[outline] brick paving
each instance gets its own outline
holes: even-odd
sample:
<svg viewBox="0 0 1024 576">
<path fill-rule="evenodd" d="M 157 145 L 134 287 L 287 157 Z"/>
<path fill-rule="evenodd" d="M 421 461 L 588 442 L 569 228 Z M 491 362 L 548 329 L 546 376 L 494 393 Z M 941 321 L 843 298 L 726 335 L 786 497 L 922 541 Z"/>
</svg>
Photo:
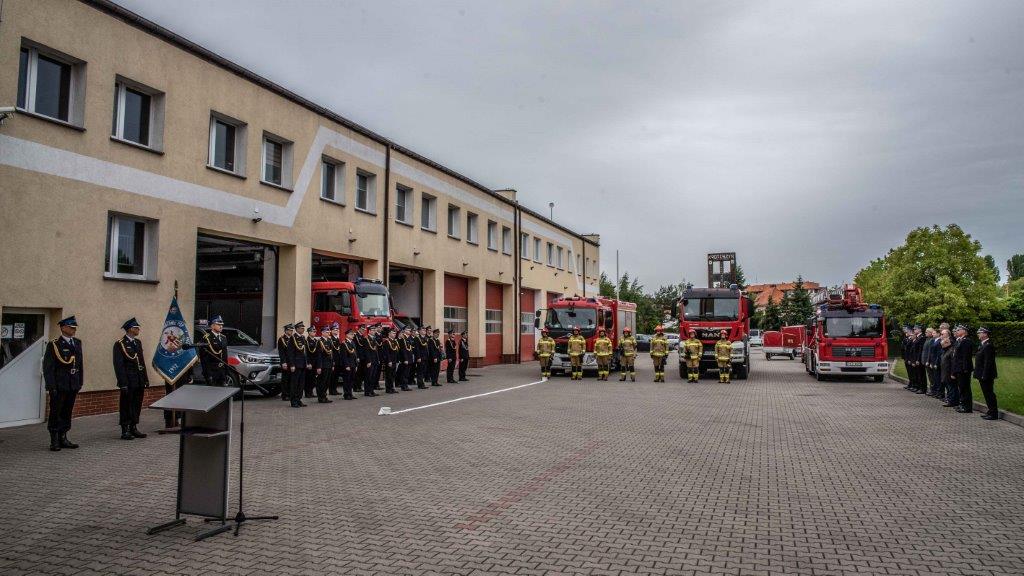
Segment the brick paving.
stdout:
<svg viewBox="0 0 1024 576">
<path fill-rule="evenodd" d="M 247 525 L 239 539 L 227 534 L 194 544 L 199 520 L 152 537 L 144 529 L 173 517 L 176 437 L 155 437 L 126 443 L 117 439 L 116 414 L 78 418 L 72 436 L 83 448 L 51 455 L 42 426 L 0 431 L 0 575 L 36 574 L 447 574 L 1024 574 L 1024 428 L 956 414 L 893 383 L 815 382 L 794 361 L 757 361 L 752 379 L 722 386 L 709 379 L 692 386 L 671 375 L 668 384 L 652 384 L 649 363 L 643 363 L 638 384 L 557 379 L 541 385 L 394 416 L 376 416 L 381 405 L 399 409 L 536 380 L 535 364 L 474 369 L 471 383 L 294 410 L 281 401 L 256 399 L 248 403 L 247 513 L 280 513 L 282 521 Z M 158 428 L 161 415 L 151 410 L 144 415 L 143 430 Z"/>
</svg>

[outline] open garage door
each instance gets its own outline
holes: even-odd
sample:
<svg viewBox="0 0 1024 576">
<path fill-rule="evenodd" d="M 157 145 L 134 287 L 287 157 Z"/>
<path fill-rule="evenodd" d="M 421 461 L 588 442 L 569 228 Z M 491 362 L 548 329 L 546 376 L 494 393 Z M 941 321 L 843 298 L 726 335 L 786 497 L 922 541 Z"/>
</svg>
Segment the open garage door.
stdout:
<svg viewBox="0 0 1024 576">
<path fill-rule="evenodd" d="M 318 282 L 325 281 L 332 282 L 355 282 L 362 274 L 362 262 L 357 260 L 351 260 L 314 252 L 312 256 L 311 271 L 311 282 Z"/>
<path fill-rule="evenodd" d="M 423 274 L 421 270 L 400 267 L 392 265 L 389 269 L 389 290 L 391 295 L 393 307 L 397 315 L 410 318 L 417 326 L 422 326 Z"/>
<path fill-rule="evenodd" d="M 205 325 L 206 320 L 215 315 L 221 315 L 226 325 L 241 330 L 262 344 L 272 345 L 275 341 L 277 257 L 276 248 L 251 242 L 200 234 L 197 241 L 197 258 L 195 319 L 197 325 Z"/>
</svg>

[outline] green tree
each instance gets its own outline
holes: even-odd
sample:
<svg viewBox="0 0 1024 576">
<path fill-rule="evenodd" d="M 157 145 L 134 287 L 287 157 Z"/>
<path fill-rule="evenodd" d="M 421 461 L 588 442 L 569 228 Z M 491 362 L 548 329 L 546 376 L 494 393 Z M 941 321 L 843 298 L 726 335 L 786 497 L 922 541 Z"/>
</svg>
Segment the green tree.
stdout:
<svg viewBox="0 0 1024 576">
<path fill-rule="evenodd" d="M 769 298 L 769 302 L 761 313 L 758 322 L 759 328 L 763 330 L 779 330 L 783 324 L 780 307 Z"/>
<path fill-rule="evenodd" d="M 738 265 L 737 264 L 735 272 L 736 284 L 742 289 L 746 287 L 747 283 L 744 272 L 742 266 Z"/>
<path fill-rule="evenodd" d="M 810 293 L 804 286 L 802 276 L 798 276 L 794 283 L 794 289 L 786 293 L 780 309 L 780 315 L 783 325 L 788 325 L 803 324 L 814 312 L 810 297 Z"/>
<path fill-rule="evenodd" d="M 994 259 L 991 255 L 986 255 L 984 258 L 986 263 L 994 275 L 997 285 L 1001 279 L 1001 275 L 1000 270 Z"/>
<path fill-rule="evenodd" d="M 1024 254 L 1014 254 L 1007 262 L 1008 282 L 1024 278 Z"/>
<path fill-rule="evenodd" d="M 889 317 L 899 322 L 931 324 L 946 320 L 970 323 L 990 319 L 1000 311 L 999 291 L 995 275 L 988 261 L 981 253 L 981 244 L 954 223 L 942 228 L 938 226 L 916 228 L 909 233 L 904 244 L 891 250 L 882 258 L 876 259 L 856 274 L 855 281 L 864 290 L 866 301 L 884 305 Z"/>
<path fill-rule="evenodd" d="M 599 280 L 599 295 L 610 298 L 615 298 L 615 285 L 604 272 L 601 272 Z"/>
</svg>

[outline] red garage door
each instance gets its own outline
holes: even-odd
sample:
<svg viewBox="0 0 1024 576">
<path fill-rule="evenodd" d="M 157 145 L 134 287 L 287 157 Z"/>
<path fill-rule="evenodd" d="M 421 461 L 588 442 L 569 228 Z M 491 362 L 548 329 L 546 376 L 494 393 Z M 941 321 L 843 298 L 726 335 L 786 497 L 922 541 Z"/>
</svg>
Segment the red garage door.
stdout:
<svg viewBox="0 0 1024 576">
<path fill-rule="evenodd" d="M 521 360 L 525 361 L 529 361 L 533 359 L 535 344 L 535 339 L 533 326 L 535 310 L 535 302 L 536 292 L 535 290 L 523 288 L 520 295 L 520 307 L 521 315 L 519 331 L 520 331 L 520 350 Z"/>
<path fill-rule="evenodd" d="M 503 317 L 503 309 L 502 286 L 498 284 L 487 283 L 485 301 L 485 323 L 486 345 L 483 363 L 487 365 L 501 363 L 503 342 L 502 335 L 504 318 Z"/>
<path fill-rule="evenodd" d="M 443 329 L 446 333 L 451 330 L 458 334 L 467 329 L 468 325 L 468 288 L 467 279 L 453 276 L 445 275 L 444 280 L 444 307 L 443 312 L 444 324 Z M 475 351 L 471 350 L 471 355 Z"/>
</svg>

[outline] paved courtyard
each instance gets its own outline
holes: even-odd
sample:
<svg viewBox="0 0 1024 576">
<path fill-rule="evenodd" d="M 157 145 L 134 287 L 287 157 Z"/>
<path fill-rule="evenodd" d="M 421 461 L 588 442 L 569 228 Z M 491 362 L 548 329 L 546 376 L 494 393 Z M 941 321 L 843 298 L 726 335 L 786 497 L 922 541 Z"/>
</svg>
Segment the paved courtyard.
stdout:
<svg viewBox="0 0 1024 576">
<path fill-rule="evenodd" d="M 555 380 L 507 392 L 390 416 L 377 416 L 379 407 L 405 408 L 536 381 L 536 365 L 494 367 L 472 371 L 470 383 L 294 410 L 281 401 L 256 399 L 248 403 L 246 513 L 282 515 L 281 521 L 247 524 L 239 538 L 226 534 L 195 543 L 200 521 L 149 537 L 144 530 L 173 517 L 177 437 L 152 437 L 137 442 L 119 441 L 115 414 L 78 419 L 71 435 L 83 448 L 51 454 L 42 426 L 0 431 L 0 574 L 664 574 L 1024 574 L 1024 428 L 955 414 L 929 398 L 908 394 L 896 383 L 815 382 L 794 361 L 758 361 L 752 379 L 722 386 L 709 379 L 692 386 L 671 375 L 667 384 L 652 384 L 648 361 L 637 383 Z M 159 413 L 147 410 L 142 428 L 151 431 L 163 423 Z"/>
</svg>

